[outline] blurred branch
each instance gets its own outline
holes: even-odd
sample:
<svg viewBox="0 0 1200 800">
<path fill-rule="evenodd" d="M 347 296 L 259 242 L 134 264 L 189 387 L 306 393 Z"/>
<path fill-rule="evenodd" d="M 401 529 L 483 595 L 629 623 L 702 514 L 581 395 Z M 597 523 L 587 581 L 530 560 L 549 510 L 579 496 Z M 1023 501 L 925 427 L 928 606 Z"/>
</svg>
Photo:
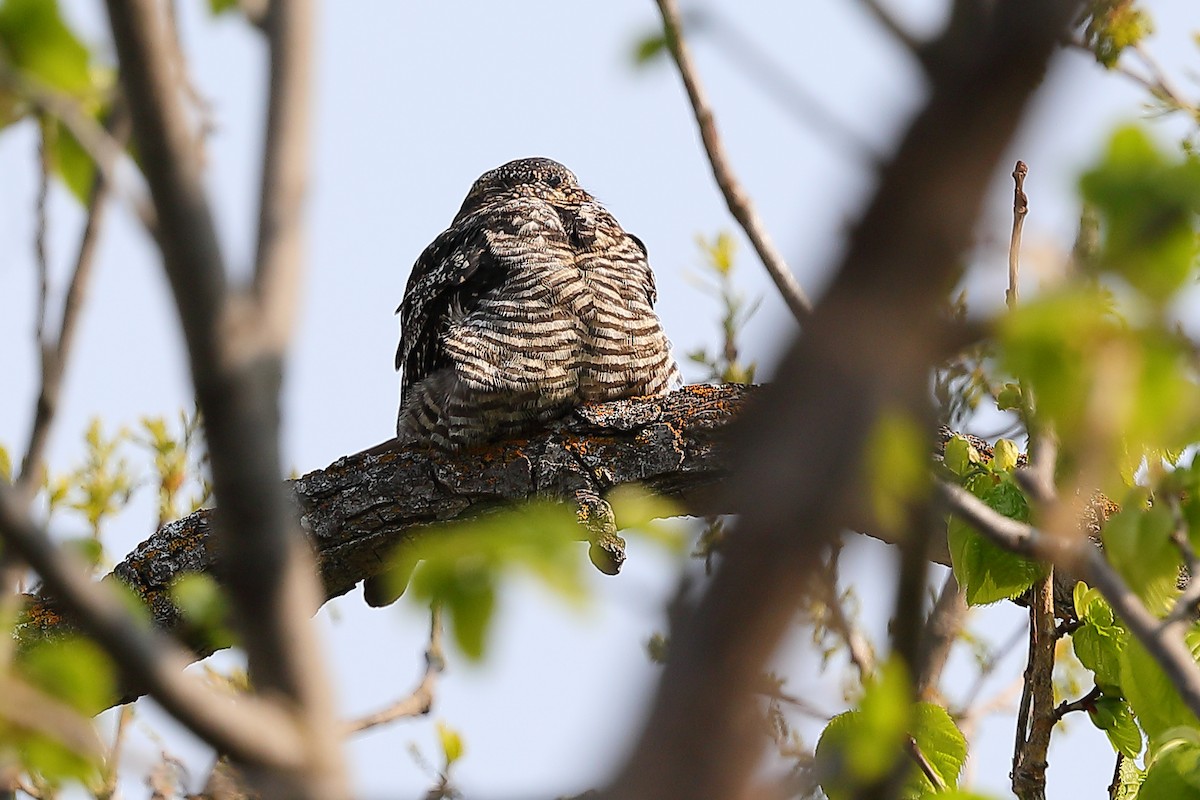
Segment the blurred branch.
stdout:
<svg viewBox="0 0 1200 800">
<path fill-rule="evenodd" d="M 57 605 L 70 614 L 81 630 L 102 645 L 114 660 L 127 680 L 152 696 L 184 725 L 215 747 L 250 762 L 294 769 L 305 757 L 289 715 L 280 708 L 249 697 L 236 698 L 216 692 L 182 671 L 192 659 L 166 636 L 141 624 L 111 589 L 90 580 L 85 567 L 66 550 L 55 545 L 45 531 L 36 527 L 11 489 L 0 483 L 0 532 L 6 545 L 12 547 L 41 577 Z"/>
<path fill-rule="evenodd" d="M 442 629 L 440 608 L 434 606 L 431 611 L 431 629 L 429 643 L 425 653 L 425 670 L 416 688 L 407 696 L 379 711 L 350 722 L 345 727 L 345 733 L 350 734 L 359 732 L 403 718 L 421 716 L 429 713 L 432 707 L 437 680 L 445 667 L 445 658 L 442 643 Z"/>
<path fill-rule="evenodd" d="M 928 701 L 936 696 L 942 673 L 952 648 L 962 631 L 968 609 L 960 587 L 952 571 L 946 577 L 937 600 L 925 624 L 919 661 L 920 669 L 917 675 L 915 688 L 918 699 Z"/>
<path fill-rule="evenodd" d="M 736 533 L 727 539 L 719 566 L 702 599 L 671 629 L 671 650 L 644 728 L 609 790 L 608 796 L 629 799 L 680 797 L 703 800 L 741 796 L 763 748 L 748 692 L 793 620 L 800 592 L 825 544 L 866 517 L 865 447 L 882 415 L 901 416 L 932 432 L 928 374 L 941 355 L 947 336 L 936 309 L 957 276 L 990 181 L 1077 3 L 1066 0 L 1010 0 L 990 5 L 967 3 L 979 12 L 970 24 L 951 24 L 935 44 L 958 57 L 931 63 L 929 97 L 879 176 L 875 196 L 856 225 L 834 281 L 779 368 L 776 381 L 765 389 L 736 431 L 735 471 L 721 492 L 742 515 Z"/>
<path fill-rule="evenodd" d="M 663 20 L 665 38 L 680 73 L 694 113 L 704 147 L 715 178 L 730 211 L 745 232 L 788 306 L 798 321 L 803 322 L 812 314 L 812 304 L 770 238 L 750 199 L 733 173 L 716 127 L 714 117 L 686 43 L 682 36 L 680 16 L 676 0 L 656 0 Z"/>
<path fill-rule="evenodd" d="M 239 556 L 223 563 L 254 685 L 260 692 L 281 694 L 293 702 L 307 754 L 300 770 L 265 772 L 249 776 L 257 787 L 299 798 L 340 798 L 348 794 L 324 660 L 307 616 L 318 604 L 317 588 L 292 509 L 280 485 L 279 408 L 283 339 L 261 346 L 261 313 L 231 292 L 202 177 L 197 139 L 183 107 L 179 71 L 172 68 L 172 33 L 161 3 L 156 0 L 107 0 L 108 13 L 143 166 L 159 216 L 159 244 L 188 347 L 192 377 L 205 422 L 216 497 L 220 505 L 218 546 Z M 305 0 L 272 1 L 263 24 L 272 56 L 268 127 L 307 123 L 306 104 L 295 111 L 280 107 L 303 95 L 295 86 L 307 77 L 311 4 Z M 298 258 L 296 214 L 276 218 L 268 209 L 272 228 L 260 237 L 271 260 L 270 270 L 282 273 Z M 303 134 L 268 130 L 267 140 L 283 148 L 266 169 L 265 186 L 278 189 L 282 174 L 289 190 L 304 167 L 291 143 L 304 141 Z M 291 194 L 277 201 L 289 208 L 297 201 Z"/>
<path fill-rule="evenodd" d="M 859 0 L 860 4 L 880 26 L 927 68 L 926 57 L 924 50 L 924 45 L 914 37 L 876 0 Z"/>
</svg>

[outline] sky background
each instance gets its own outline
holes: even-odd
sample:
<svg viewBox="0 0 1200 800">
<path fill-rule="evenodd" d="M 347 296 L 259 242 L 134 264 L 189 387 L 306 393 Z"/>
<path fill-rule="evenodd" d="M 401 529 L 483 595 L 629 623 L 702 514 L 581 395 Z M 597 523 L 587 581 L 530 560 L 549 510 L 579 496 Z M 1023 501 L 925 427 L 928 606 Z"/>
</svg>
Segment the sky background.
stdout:
<svg viewBox="0 0 1200 800">
<path fill-rule="evenodd" d="M 356 1 L 318 3 L 307 290 L 285 384 L 285 463 L 304 473 L 392 436 L 399 384 L 391 366 L 398 334 L 395 312 L 414 258 L 450 221 L 475 177 L 510 159 L 539 154 L 560 160 L 646 244 L 659 281 L 659 313 L 679 355 L 716 342 L 719 308 L 689 281 L 701 262 L 694 237 L 736 229 L 711 178 L 677 74 L 666 59 L 635 70 L 633 46 L 659 23 L 653 2 L 626 0 L 605 3 Z M 430 719 L 400 722 L 355 738 L 348 749 L 363 798 L 419 797 L 431 780 L 405 752 L 411 741 L 436 762 L 435 718 L 461 731 L 467 746 L 455 778 L 469 797 L 555 796 L 599 784 L 624 755 L 657 675 L 643 652 L 646 638 L 665 627 L 662 609 L 682 567 L 676 559 L 635 540 L 624 572 L 614 579 L 587 572 L 594 601 L 579 613 L 519 579 L 507 586 L 485 663 L 474 666 L 452 648 Z M 818 295 L 874 180 L 868 164 L 767 93 L 709 38 L 696 36 L 692 47 L 733 165 L 804 288 Z M 111 429 L 193 405 L 177 323 L 155 250 L 126 209 L 119 208 L 106 227 L 50 453 L 52 470 L 77 463 L 87 422 L 99 416 Z M 1047 274 L 1075 234 L 1077 176 L 1095 157 L 1115 124 L 1142 116 L 1142 90 L 1074 52 L 1059 58 L 998 175 L 980 226 L 970 300 L 982 310 L 1002 305 L 1011 204 L 1010 170 L 1016 157 L 1029 163 L 1025 292 Z M 925 95 L 916 66 L 854 2 L 748 0 L 701 5 L 730 23 L 858 138 L 885 154 Z M 209 141 L 211 197 L 231 270 L 249 275 L 257 210 L 266 51 L 258 34 L 234 16 L 210 20 L 201 1 L 178 4 L 195 85 L 213 102 L 216 130 Z M 0 442 L 17 452 L 27 436 L 37 387 L 32 317 L 36 290 L 32 239 L 36 141 L 31 127 L 0 131 L 0 341 L 4 341 Z M 405 601 L 383 611 L 366 609 L 357 590 L 328 604 L 318 617 L 336 670 L 341 707 L 348 717 L 372 710 L 409 691 L 420 672 L 427 633 L 426 613 Z M 1050 797 L 1099 797 L 1110 779 L 1112 758 L 1104 739 L 1080 718 L 1050 751 Z M 745 332 L 746 351 L 764 379 L 796 328 L 739 231 L 739 286 L 764 302 Z M 1150 0 L 1158 31 L 1150 47 L 1193 94 L 1199 57 L 1191 41 L 1200 13 L 1191 0 Z M 876 643 L 884 640 L 891 552 L 883 546 L 852 536 L 845 581 L 856 590 Z M 845 663 L 835 658 L 823 673 L 805 631 L 777 657 L 790 689 L 836 711 Z M 186 732 L 148 711 L 131 744 L 130 765 L 154 764 L 162 743 L 188 763 L 196 782 L 204 779 L 207 755 Z M 968 769 L 976 787 L 1007 797 L 1012 713 L 981 727 Z M 77 204 L 57 186 L 50 201 L 52 292 L 64 290 L 82 216 Z M 117 560 L 151 532 L 155 511 L 147 496 L 112 528 L 106 543 Z M 111 57 L 101 3 L 63 0 L 77 31 Z M 936 32 L 945 15 L 944 1 L 887 2 L 918 36 Z M 1022 628 L 1023 611 L 997 607 L 975 616 L 975 629 L 1000 642 Z M 973 679 L 969 656 L 959 653 L 947 685 L 961 692 Z M 1020 651 L 992 685 L 1001 689 L 1020 669 Z M 145 794 L 139 783 L 126 784 L 129 798 Z M 78 531 L 83 525 L 64 516 L 61 528 Z"/>
</svg>

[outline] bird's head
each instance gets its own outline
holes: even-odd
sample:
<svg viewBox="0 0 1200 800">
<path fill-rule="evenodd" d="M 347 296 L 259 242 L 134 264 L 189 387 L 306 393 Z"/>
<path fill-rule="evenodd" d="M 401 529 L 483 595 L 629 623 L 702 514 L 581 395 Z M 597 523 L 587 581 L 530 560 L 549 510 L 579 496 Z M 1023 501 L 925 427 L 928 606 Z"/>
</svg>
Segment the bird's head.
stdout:
<svg viewBox="0 0 1200 800">
<path fill-rule="evenodd" d="M 459 216 L 497 199 L 518 196 L 536 197 L 552 203 L 563 203 L 578 202 L 586 198 L 586 192 L 581 188 L 575 175 L 561 163 L 544 157 L 531 157 L 512 161 L 486 172 L 476 180 L 463 203 Z"/>
</svg>

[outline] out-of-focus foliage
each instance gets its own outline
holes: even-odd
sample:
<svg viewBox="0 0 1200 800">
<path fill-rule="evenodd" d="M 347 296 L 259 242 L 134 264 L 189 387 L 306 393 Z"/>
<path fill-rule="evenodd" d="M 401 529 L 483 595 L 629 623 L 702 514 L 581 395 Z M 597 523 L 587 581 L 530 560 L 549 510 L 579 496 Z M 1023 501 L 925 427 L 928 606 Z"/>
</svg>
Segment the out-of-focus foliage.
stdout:
<svg viewBox="0 0 1200 800">
<path fill-rule="evenodd" d="M 1148 14 L 1133 0 L 1092 0 L 1085 8 L 1080 20 L 1084 44 L 1093 50 L 1098 61 L 1108 68 L 1113 68 L 1126 48 L 1136 45 L 1153 31 L 1153 24 Z"/>
</svg>

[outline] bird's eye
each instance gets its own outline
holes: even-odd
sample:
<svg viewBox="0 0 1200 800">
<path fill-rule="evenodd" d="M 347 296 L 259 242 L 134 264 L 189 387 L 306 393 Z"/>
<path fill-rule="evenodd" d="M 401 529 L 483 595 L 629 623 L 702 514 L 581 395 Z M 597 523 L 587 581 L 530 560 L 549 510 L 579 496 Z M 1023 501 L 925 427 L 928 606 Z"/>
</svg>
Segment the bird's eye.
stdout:
<svg viewBox="0 0 1200 800">
<path fill-rule="evenodd" d="M 561 183 L 561 177 L 557 175 L 551 175 L 546 178 L 546 183 L 552 188 L 558 188 Z"/>
</svg>

